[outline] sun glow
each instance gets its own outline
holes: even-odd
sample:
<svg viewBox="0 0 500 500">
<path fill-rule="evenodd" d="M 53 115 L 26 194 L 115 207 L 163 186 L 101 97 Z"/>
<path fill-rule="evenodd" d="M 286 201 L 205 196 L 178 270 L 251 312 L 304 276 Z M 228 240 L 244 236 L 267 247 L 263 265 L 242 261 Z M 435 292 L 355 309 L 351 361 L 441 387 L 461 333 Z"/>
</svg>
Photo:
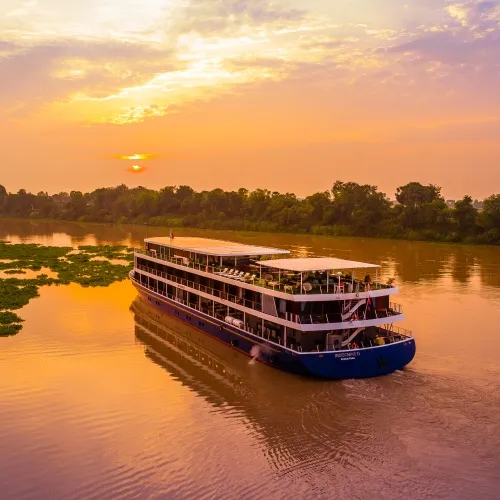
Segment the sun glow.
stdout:
<svg viewBox="0 0 500 500">
<path fill-rule="evenodd" d="M 126 160 L 132 160 L 130 161 L 139 160 L 143 160 L 150 159 L 152 155 L 148 154 L 140 154 L 134 153 L 136 154 L 128 155 L 123 155 L 119 156 L 119 159 Z"/>
<path fill-rule="evenodd" d="M 137 173 L 141 172 L 146 168 L 142 166 L 137 164 L 135 164 L 129 167 L 129 171 L 134 172 L 132 173 Z"/>
</svg>

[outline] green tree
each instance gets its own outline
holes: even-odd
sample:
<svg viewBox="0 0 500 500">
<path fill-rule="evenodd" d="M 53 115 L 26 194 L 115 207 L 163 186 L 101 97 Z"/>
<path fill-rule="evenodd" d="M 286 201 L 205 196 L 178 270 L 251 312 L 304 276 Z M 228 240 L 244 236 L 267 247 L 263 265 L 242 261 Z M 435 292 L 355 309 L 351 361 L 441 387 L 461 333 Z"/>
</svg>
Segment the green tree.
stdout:
<svg viewBox="0 0 500 500">
<path fill-rule="evenodd" d="M 403 186 L 397 188 L 396 194 L 396 198 L 399 203 L 406 206 L 411 206 L 415 207 L 423 204 L 428 203 L 442 199 L 441 194 L 441 188 L 434 185 L 429 185 L 425 186 L 417 182 L 411 182 Z"/>
<path fill-rule="evenodd" d="M 496 194 L 489 197 L 484 200 L 484 206 L 481 219 L 482 221 L 482 226 L 487 230 L 496 229 L 500 229 L 500 194 Z"/>
<path fill-rule="evenodd" d="M 479 243 L 494 244 L 500 244 L 500 193 L 489 197 L 484 200 L 484 206 L 479 218 L 479 223 L 483 230 L 483 233 L 478 238 Z"/>
<path fill-rule="evenodd" d="M 325 224 L 327 219 L 326 217 L 329 212 L 329 208 L 331 208 L 332 203 L 331 199 L 331 195 L 329 191 L 319 192 L 309 196 L 305 200 L 306 204 L 310 206 L 310 224 Z"/>
<path fill-rule="evenodd" d="M 352 182 L 345 183 L 338 180 L 332 187 L 332 193 L 333 201 L 330 216 L 333 220 L 329 221 L 340 225 L 350 227 L 354 234 L 360 234 L 373 235 L 377 234 L 380 224 L 389 216 L 390 202 L 383 193 L 379 193 L 376 186 L 366 185 L 362 185 Z"/>
<path fill-rule="evenodd" d="M 457 201 L 452 212 L 452 216 L 456 224 L 458 233 L 461 237 L 474 236 L 477 231 L 477 218 L 478 214 L 473 205 L 473 198 L 467 195 L 463 199 Z"/>
<path fill-rule="evenodd" d="M 8 193 L 6 189 L 3 185 L 0 185 L 0 212 L 4 212 L 5 207 L 7 203 Z"/>
<path fill-rule="evenodd" d="M 419 231 L 421 239 L 445 239 L 445 233 L 451 229 L 451 221 L 450 212 L 441 195 L 441 188 L 433 185 L 424 186 L 417 182 L 411 182 L 403 186 L 397 188 L 396 197 L 401 206 L 396 208 L 395 212 L 397 224 L 402 231 L 406 230 Z"/>
<path fill-rule="evenodd" d="M 86 209 L 86 201 L 84 196 L 82 192 L 78 191 L 71 191 L 69 198 L 70 198 L 67 205 L 67 208 L 71 218 L 75 220 L 85 215 Z"/>
</svg>

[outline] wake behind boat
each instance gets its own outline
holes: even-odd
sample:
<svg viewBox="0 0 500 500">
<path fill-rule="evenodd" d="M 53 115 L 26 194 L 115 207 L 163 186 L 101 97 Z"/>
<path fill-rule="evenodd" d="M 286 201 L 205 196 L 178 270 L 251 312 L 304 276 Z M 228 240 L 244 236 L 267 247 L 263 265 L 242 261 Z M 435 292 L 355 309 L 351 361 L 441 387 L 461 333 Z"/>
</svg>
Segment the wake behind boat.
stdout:
<svg viewBox="0 0 500 500">
<path fill-rule="evenodd" d="M 145 249 L 135 250 L 134 269 L 130 274 L 131 281 L 146 301 L 181 321 L 260 361 L 291 372 L 330 379 L 363 378 L 390 373 L 407 365 L 415 356 L 415 342 L 411 332 L 393 325 L 404 318 L 400 306 L 389 301 L 397 291 L 396 286 L 378 283 L 378 265 L 333 258 L 277 258 L 290 253 L 284 250 L 203 238 L 167 238 L 146 238 Z M 355 277 L 355 272 L 376 269 L 377 277 L 373 282 L 368 275 L 363 280 Z"/>
</svg>

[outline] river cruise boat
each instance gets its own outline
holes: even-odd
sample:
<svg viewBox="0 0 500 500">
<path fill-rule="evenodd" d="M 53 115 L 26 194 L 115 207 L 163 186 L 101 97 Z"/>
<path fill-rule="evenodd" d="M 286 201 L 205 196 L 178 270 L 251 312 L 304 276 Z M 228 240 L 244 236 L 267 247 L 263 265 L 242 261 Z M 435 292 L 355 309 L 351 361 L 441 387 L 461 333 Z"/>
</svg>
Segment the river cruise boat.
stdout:
<svg viewBox="0 0 500 500">
<path fill-rule="evenodd" d="M 317 258 L 282 258 L 290 252 L 284 250 L 204 238 L 186 237 L 158 237 L 145 239 L 145 248 L 134 251 L 134 268 L 130 273 L 130 279 L 143 298 L 157 308 L 245 354 L 262 362 L 290 372 L 329 379 L 364 378 L 387 374 L 406 366 L 415 356 L 415 342 L 411 332 L 393 324 L 404 319 L 401 306 L 390 301 L 397 292 L 395 285 L 378 282 L 378 265 L 327 257 Z M 375 272 L 375 280 L 368 274 Z"/>
</svg>

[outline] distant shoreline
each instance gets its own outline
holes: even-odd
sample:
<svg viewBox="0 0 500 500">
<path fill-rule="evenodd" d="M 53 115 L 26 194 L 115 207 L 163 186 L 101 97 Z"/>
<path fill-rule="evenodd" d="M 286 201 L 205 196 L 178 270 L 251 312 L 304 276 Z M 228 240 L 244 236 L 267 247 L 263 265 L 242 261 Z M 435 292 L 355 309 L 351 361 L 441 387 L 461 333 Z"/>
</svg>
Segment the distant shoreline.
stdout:
<svg viewBox="0 0 500 500">
<path fill-rule="evenodd" d="M 464 246 L 487 247 L 494 248 L 500 246 L 499 244 L 460 241 L 456 242 L 436 240 L 420 239 L 411 239 L 403 237 L 397 237 L 356 235 L 315 234 L 308 232 L 273 231 L 242 229 L 237 229 L 221 227 L 204 227 L 177 225 L 168 225 L 144 223 L 124 222 L 81 221 L 65 219 L 41 218 L 11 217 L 0 217 L 0 221 L 21 221 L 37 223 L 67 223 L 82 226 L 99 226 L 103 227 L 118 226 L 123 227 L 128 226 L 136 228 L 161 228 L 167 231 L 171 229 L 201 230 L 204 231 L 216 230 L 232 232 L 263 234 L 280 234 L 293 236 L 294 235 L 317 237 L 355 239 L 360 240 L 364 239 L 392 241 L 428 243 L 438 245 Z"/>
<path fill-rule="evenodd" d="M 208 191 L 196 191 L 188 186 L 169 186 L 156 190 L 143 187 L 129 188 L 125 185 L 97 189 L 86 194 L 79 191 L 63 192 L 50 195 L 46 191 L 34 194 L 21 189 L 16 193 L 10 193 L 0 184 L 0 217 L 9 217 L 38 220 L 46 219 L 111 224 L 131 224 L 170 228 L 187 227 L 211 230 L 227 230 L 331 236 L 343 236 L 451 243 L 500 245 L 500 194 L 492 195 L 479 203 L 468 196 L 460 200 L 444 200 L 440 187 L 412 182 L 397 188 L 393 202 L 375 186 L 336 181 L 329 191 L 314 193 L 301 200 L 293 193 L 272 192 L 265 189 L 226 191 L 219 189 Z"/>
</svg>

